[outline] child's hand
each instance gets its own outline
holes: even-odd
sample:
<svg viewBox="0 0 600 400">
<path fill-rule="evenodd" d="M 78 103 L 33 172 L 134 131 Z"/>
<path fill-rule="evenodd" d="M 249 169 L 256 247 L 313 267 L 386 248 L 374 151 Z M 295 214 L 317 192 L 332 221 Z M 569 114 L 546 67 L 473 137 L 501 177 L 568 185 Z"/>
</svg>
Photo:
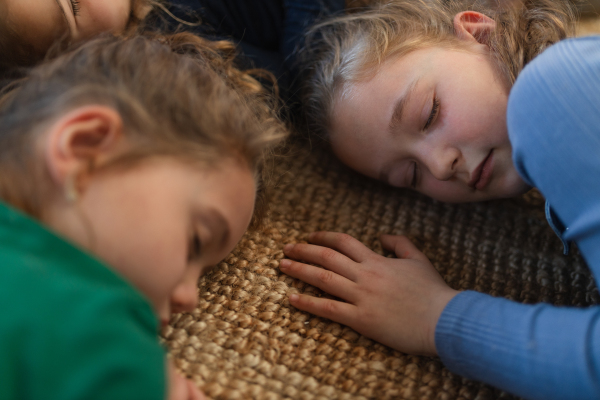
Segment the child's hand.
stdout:
<svg viewBox="0 0 600 400">
<path fill-rule="evenodd" d="M 187 379 L 176 370 L 171 360 L 168 360 L 168 374 L 169 378 L 168 385 L 169 391 L 168 396 L 168 400 L 207 400 L 203 393 L 199 390 L 193 382 Z"/>
<path fill-rule="evenodd" d="M 289 260 L 281 260 L 280 269 L 287 274 L 304 281 L 346 301 L 344 302 L 304 295 L 290 294 L 290 303 L 295 307 L 349 326 L 361 334 L 406 353 L 432 355 L 437 354 L 434 337 L 436 324 L 445 306 L 458 292 L 449 288 L 427 258 L 404 236 L 383 235 L 380 239 L 384 248 L 394 252 L 399 259 L 386 258 L 371 251 L 357 240 L 345 234 L 329 232 L 315 232 L 308 239 L 314 244 L 301 244 L 285 245 L 284 250 L 285 256 L 323 266 L 325 269 Z"/>
</svg>

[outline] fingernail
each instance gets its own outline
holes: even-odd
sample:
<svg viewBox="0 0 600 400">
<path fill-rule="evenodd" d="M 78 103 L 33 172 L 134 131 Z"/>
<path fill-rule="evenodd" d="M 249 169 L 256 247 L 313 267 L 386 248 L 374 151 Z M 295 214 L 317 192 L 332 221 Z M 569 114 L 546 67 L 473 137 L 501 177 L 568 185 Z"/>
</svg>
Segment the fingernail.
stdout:
<svg viewBox="0 0 600 400">
<path fill-rule="evenodd" d="M 284 268 L 284 269 L 290 266 L 291 265 L 291 261 L 288 259 L 282 259 L 280 262 L 280 268 Z"/>
<path fill-rule="evenodd" d="M 298 300 L 299 299 L 299 295 L 295 294 L 290 294 L 289 299 L 292 302 L 294 302 Z"/>
<path fill-rule="evenodd" d="M 284 252 L 288 252 L 292 250 L 294 246 L 293 244 L 286 244 L 283 249 Z"/>
</svg>

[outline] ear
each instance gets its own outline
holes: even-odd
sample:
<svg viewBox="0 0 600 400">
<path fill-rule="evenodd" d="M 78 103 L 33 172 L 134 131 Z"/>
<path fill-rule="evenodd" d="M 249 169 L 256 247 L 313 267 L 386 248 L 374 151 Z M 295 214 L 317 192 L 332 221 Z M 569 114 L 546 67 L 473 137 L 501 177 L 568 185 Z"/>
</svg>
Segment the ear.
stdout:
<svg viewBox="0 0 600 400">
<path fill-rule="evenodd" d="M 481 13 L 473 11 L 465 11 L 456 14 L 453 21 L 455 33 L 458 38 L 462 40 L 471 41 L 486 44 L 489 37 L 496 27 L 496 22 L 489 17 Z"/>
<path fill-rule="evenodd" d="M 45 163 L 52 179 L 58 186 L 64 187 L 69 179 L 78 178 L 90 173 L 93 166 L 101 165 L 104 161 L 113 157 L 122 146 L 123 128 L 123 122 L 119 113 L 112 108 L 100 105 L 91 105 L 78 108 L 64 115 L 51 125 L 44 141 L 44 149 Z"/>
</svg>

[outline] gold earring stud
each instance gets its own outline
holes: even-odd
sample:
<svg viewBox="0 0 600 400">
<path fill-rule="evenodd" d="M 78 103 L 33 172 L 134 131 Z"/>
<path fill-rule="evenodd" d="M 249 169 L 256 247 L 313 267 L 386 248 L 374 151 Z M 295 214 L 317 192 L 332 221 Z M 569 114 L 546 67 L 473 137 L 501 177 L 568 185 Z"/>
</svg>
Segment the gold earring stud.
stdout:
<svg viewBox="0 0 600 400">
<path fill-rule="evenodd" d="M 75 182 L 76 182 L 76 176 L 75 174 L 71 174 L 69 175 L 68 175 L 65 181 L 65 196 L 66 200 L 70 203 L 74 203 L 78 201 L 79 195 L 78 191 L 77 190 Z"/>
</svg>

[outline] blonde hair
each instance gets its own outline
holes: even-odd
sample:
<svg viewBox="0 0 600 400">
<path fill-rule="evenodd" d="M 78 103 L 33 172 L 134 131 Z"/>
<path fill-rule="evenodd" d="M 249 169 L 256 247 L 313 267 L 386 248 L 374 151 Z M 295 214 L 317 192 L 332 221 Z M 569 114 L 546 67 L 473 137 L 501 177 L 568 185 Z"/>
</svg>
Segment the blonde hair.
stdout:
<svg viewBox="0 0 600 400">
<path fill-rule="evenodd" d="M 430 46 L 462 46 L 454 34 L 453 17 L 459 12 L 468 10 L 477 11 L 487 15 L 496 21 L 496 27 L 492 34 L 478 39 L 488 45 L 499 69 L 511 86 L 525 65 L 550 45 L 573 34 L 575 17 L 568 1 L 542 0 L 523 0 L 510 7 L 487 7 L 484 1 L 404 0 L 393 0 L 364 11 L 335 18 L 315 25 L 308 33 L 307 44 L 301 54 L 306 74 L 304 81 L 303 102 L 305 121 L 310 132 L 324 138 L 328 136 L 335 99 L 339 91 L 349 85 L 373 76 L 381 64 L 392 57 L 399 57 L 413 50 Z"/>
<path fill-rule="evenodd" d="M 70 110 L 88 104 L 103 104 L 114 108 L 122 116 L 126 140 L 132 145 L 129 152 L 110 166 L 130 166 L 151 156 L 168 156 L 208 166 L 228 157 L 243 160 L 255 174 L 258 186 L 257 221 L 261 211 L 262 169 L 269 151 L 287 135 L 287 130 L 276 114 L 275 101 L 253 77 L 233 67 L 234 52 L 222 53 L 218 50 L 226 44 L 207 41 L 188 32 L 168 36 L 138 35 L 122 38 L 107 35 L 90 41 L 31 70 L 25 77 L 4 90 L 0 99 L 0 198 L 36 218 L 41 218 L 45 193 L 44 173 L 34 146 L 37 137 L 52 120 Z"/>
</svg>

